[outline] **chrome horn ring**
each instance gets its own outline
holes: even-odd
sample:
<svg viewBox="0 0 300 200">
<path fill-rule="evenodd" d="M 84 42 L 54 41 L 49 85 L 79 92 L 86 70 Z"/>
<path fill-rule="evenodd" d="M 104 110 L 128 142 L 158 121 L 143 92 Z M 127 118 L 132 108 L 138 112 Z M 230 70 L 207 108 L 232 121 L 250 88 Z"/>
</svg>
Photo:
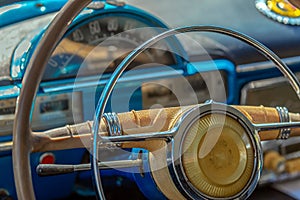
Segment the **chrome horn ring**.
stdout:
<svg viewBox="0 0 300 200">
<path fill-rule="evenodd" d="M 172 142 L 172 148 L 169 148 L 169 159 L 173 161 L 169 166 L 169 170 L 172 178 L 178 190 L 182 192 L 186 198 L 195 199 L 245 199 L 252 193 L 258 183 L 262 168 L 263 158 L 262 149 L 259 136 L 251 121 L 235 108 L 220 103 L 210 102 L 192 109 L 181 118 L 180 125 L 176 133 L 176 137 Z M 232 173 L 231 180 L 225 180 L 222 176 L 225 166 L 213 166 L 218 164 L 218 154 L 223 154 L 223 152 L 218 152 L 217 140 L 220 143 L 229 141 L 229 145 L 231 139 L 231 146 L 226 147 L 230 153 L 240 151 L 238 154 L 245 156 L 243 162 L 242 166 L 228 166 L 239 173 Z M 240 191 L 231 196 L 224 197 L 226 191 L 222 191 L 226 187 L 232 190 L 236 190 L 241 187 Z M 209 141 L 209 133 L 213 136 L 217 134 L 217 138 L 216 143 Z M 207 188 L 214 186 L 217 189 L 208 189 L 198 188 L 196 182 L 198 182 L 198 186 L 207 186 Z M 201 159 L 198 155 L 206 151 L 208 146 L 211 151 L 206 153 Z M 216 174 L 213 176 L 205 174 L 205 171 L 212 171 Z M 201 162 L 211 162 L 210 164 L 206 164 L 201 169 Z M 227 135 L 223 134 L 229 126 L 230 130 Z M 239 160 L 229 159 L 231 165 L 235 161 L 241 161 Z M 229 134 L 234 137 L 234 144 L 232 138 L 227 139 Z M 217 167 L 221 168 L 222 172 L 218 174 Z M 197 158 L 198 162 L 189 162 Z M 221 128 L 220 132 L 213 130 Z M 213 183 L 216 183 L 220 186 L 216 187 Z M 238 138 L 237 134 L 242 134 Z M 239 146 L 240 149 L 234 147 Z M 221 149 L 224 150 L 223 146 Z"/>
</svg>

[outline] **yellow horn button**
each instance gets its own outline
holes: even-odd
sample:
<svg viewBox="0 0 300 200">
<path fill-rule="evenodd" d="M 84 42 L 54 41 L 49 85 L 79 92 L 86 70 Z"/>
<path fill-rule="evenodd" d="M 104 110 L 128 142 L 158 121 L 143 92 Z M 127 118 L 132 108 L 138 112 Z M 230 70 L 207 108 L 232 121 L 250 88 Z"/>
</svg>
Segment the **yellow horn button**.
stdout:
<svg viewBox="0 0 300 200">
<path fill-rule="evenodd" d="M 220 128 L 214 128 L 208 131 L 215 132 L 222 132 L 217 142 L 211 150 L 206 156 L 202 158 L 198 155 L 199 163 L 201 169 L 206 176 L 213 182 L 217 184 L 224 185 L 231 184 L 238 180 L 244 171 L 246 166 L 247 159 L 247 155 L 246 148 L 243 143 L 239 138 L 238 134 L 231 134 L 231 129 L 227 127 L 224 127 L 223 130 Z M 203 139 L 200 144 L 199 154 L 201 154 L 201 147 L 204 146 L 203 143 L 205 140 Z M 209 135 L 214 135 L 214 133 L 210 133 Z"/>
<path fill-rule="evenodd" d="M 267 3 L 268 8 L 272 11 L 282 16 L 284 16 L 294 18 L 300 17 L 300 9 L 299 9 L 290 3 L 286 0 L 267 0 L 266 5 Z"/>
<path fill-rule="evenodd" d="M 232 197 L 242 191 L 244 187 L 248 184 L 251 177 L 254 166 L 254 153 L 252 144 L 250 139 L 244 128 L 235 120 L 233 118 L 219 114 L 211 114 L 203 117 L 194 123 L 189 129 L 183 142 L 183 151 L 182 162 L 186 176 L 196 190 L 210 197 Z"/>
</svg>

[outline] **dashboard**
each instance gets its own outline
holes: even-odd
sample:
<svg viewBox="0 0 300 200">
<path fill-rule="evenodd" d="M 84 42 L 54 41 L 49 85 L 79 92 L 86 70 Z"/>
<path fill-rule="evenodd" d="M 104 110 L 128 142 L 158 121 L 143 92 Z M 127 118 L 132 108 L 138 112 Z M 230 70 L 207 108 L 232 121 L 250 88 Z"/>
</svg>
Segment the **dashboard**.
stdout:
<svg viewBox="0 0 300 200">
<path fill-rule="evenodd" d="M 45 57 L 47 61 L 30 112 L 30 125 L 35 132 L 42 132 L 66 126 L 67 132 L 73 136 L 71 125 L 93 121 L 97 110 L 97 104 L 106 85 L 117 68 L 130 53 L 145 42 L 173 28 L 196 25 L 213 25 L 229 28 L 245 34 L 265 45 L 280 57 L 299 78 L 300 74 L 300 10 L 296 3 L 278 0 L 216 1 L 209 0 L 185 2 L 180 0 L 146 1 L 127 0 L 126 2 L 114 1 L 93 1 L 68 24 L 68 28 L 59 39 L 58 45 Z M 136 56 L 119 79 L 105 107 L 105 113 L 122 113 L 190 105 L 201 104 L 210 100 L 231 105 L 247 105 L 272 107 L 283 106 L 295 113 L 300 111 L 299 100 L 294 90 L 277 68 L 252 46 L 242 42 L 238 39 L 215 33 L 191 33 L 179 34 L 160 41 Z M 0 1 L 0 169 L 0 199 L 18 199 L 13 172 L 15 167 L 12 155 L 14 144 L 13 132 L 16 118 L 15 111 L 24 105 L 19 105 L 19 97 L 26 80 L 31 79 L 38 79 L 38 75 L 29 77 L 25 74 L 30 70 L 36 50 L 46 34 L 51 22 L 58 15 L 67 0 L 39 1 Z M 124 171 L 108 167 L 101 171 L 102 183 L 107 199 L 167 199 L 162 186 L 156 183 L 155 174 L 148 170 L 151 166 L 149 151 L 142 148 L 118 148 L 109 145 L 100 148 L 105 163 L 121 163 L 129 160 L 131 167 L 124 164 Z M 92 184 L 92 173 L 87 169 L 55 176 L 43 176 L 36 172 L 38 165 L 53 164 L 86 166 L 91 162 L 89 157 L 90 147 L 84 147 L 59 149 L 31 153 L 30 158 L 31 171 L 36 199 L 95 199 L 96 194 Z M 293 137 L 292 139 L 263 141 L 261 153 L 264 161 L 258 185 L 250 198 L 273 198 L 300 199 L 299 137 Z M 49 133 L 49 137 L 68 137 L 57 132 Z M 216 165 L 214 180 L 218 180 L 218 169 L 223 167 Z M 216 162 L 215 158 L 221 153 L 206 162 Z M 210 168 L 208 163 L 204 168 Z"/>
</svg>

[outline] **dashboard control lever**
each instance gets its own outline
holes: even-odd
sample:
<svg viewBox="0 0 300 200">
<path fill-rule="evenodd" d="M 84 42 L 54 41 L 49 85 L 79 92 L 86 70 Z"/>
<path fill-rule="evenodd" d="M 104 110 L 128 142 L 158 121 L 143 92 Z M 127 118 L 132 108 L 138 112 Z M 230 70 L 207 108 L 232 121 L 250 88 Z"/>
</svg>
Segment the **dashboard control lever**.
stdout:
<svg viewBox="0 0 300 200">
<path fill-rule="evenodd" d="M 268 170 L 270 170 L 276 173 L 280 173 L 284 171 L 285 169 L 285 165 L 286 159 L 276 151 L 269 151 L 265 153 L 264 158 L 264 168 Z"/>
<path fill-rule="evenodd" d="M 72 173 L 82 171 L 86 171 L 91 170 L 91 165 L 92 164 L 89 163 L 85 164 L 71 165 L 63 164 L 39 164 L 36 169 L 38 175 L 41 176 L 49 176 L 63 174 Z M 116 169 L 132 167 L 141 167 L 143 163 L 143 159 L 138 159 L 134 160 L 125 160 L 111 161 L 99 162 L 99 169 L 112 169 L 112 168 Z"/>
<path fill-rule="evenodd" d="M 295 173 L 299 173 L 300 171 L 300 158 L 295 158 L 297 159 L 294 159 L 286 161 L 285 165 L 286 171 L 287 172 L 291 174 Z"/>
</svg>

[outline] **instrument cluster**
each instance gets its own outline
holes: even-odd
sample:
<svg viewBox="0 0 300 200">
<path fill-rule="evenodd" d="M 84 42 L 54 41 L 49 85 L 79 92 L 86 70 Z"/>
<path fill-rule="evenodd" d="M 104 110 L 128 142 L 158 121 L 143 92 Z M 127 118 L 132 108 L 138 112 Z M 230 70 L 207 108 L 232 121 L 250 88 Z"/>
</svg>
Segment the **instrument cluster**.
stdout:
<svg viewBox="0 0 300 200">
<path fill-rule="evenodd" d="M 150 21 L 131 13 L 116 13 L 114 14 L 105 14 L 103 15 L 78 24 L 72 29 L 56 48 L 49 61 L 43 80 L 49 80 L 66 78 L 76 76 L 80 67 L 80 75 L 94 75 L 102 73 L 108 73 L 113 72 L 115 68 L 127 54 L 139 45 L 160 32 L 165 28 L 154 21 Z M 156 63 L 156 65 L 176 65 L 176 56 L 172 55 L 170 45 L 165 42 L 161 42 L 152 48 L 147 50 L 141 55 L 135 59 L 134 63 L 132 63 L 131 68 L 135 66 L 150 63 Z"/>
</svg>

